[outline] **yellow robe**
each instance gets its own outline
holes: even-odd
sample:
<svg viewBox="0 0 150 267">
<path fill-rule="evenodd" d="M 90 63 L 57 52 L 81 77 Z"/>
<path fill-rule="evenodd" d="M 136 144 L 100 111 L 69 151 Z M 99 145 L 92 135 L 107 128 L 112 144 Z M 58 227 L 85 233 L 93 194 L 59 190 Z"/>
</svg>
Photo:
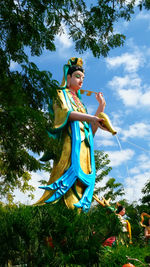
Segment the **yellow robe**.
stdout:
<svg viewBox="0 0 150 267">
<path fill-rule="evenodd" d="M 64 173 L 70 166 L 71 162 L 71 129 L 69 124 L 68 119 L 70 112 L 69 108 L 67 104 L 62 90 L 57 90 L 58 96 L 60 100 L 60 104 L 55 101 L 53 105 L 54 117 L 54 129 L 61 130 L 63 131 L 63 135 L 64 141 L 61 154 L 58 162 L 54 162 L 53 167 L 50 178 L 48 182 L 48 185 L 53 183 L 61 177 Z M 83 171 L 87 174 L 91 173 L 91 169 L 90 150 L 85 141 L 85 137 L 84 124 L 80 122 L 81 143 L 80 158 L 80 164 Z M 64 196 L 64 202 L 68 208 L 74 208 L 74 204 L 77 203 L 82 196 L 85 187 L 78 179 L 74 191 L 72 187 L 68 191 Z M 77 96 L 71 93 L 69 89 L 65 89 L 70 101 L 72 105 L 73 110 L 79 112 L 86 113 L 86 109 Z M 42 204 L 52 196 L 54 191 L 49 191 L 45 190 L 44 194 L 42 196 L 36 204 Z"/>
</svg>

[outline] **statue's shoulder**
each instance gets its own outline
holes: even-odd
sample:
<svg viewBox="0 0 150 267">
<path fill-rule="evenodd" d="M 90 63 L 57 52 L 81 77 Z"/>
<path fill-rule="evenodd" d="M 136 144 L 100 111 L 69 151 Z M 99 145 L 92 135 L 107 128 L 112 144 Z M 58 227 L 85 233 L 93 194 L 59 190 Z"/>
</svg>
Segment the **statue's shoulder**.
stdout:
<svg viewBox="0 0 150 267">
<path fill-rule="evenodd" d="M 67 94 L 69 93 L 69 89 L 57 89 L 57 96 L 61 98 L 64 97 L 64 93 L 68 93 Z"/>
</svg>

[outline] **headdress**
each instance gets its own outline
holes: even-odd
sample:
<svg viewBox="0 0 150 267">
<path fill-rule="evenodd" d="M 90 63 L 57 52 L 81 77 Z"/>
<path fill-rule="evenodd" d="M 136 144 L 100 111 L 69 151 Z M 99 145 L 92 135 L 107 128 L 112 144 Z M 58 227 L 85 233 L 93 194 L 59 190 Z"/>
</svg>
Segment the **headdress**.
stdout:
<svg viewBox="0 0 150 267">
<path fill-rule="evenodd" d="M 79 58 L 73 57 L 68 60 L 68 64 L 65 64 L 63 68 L 64 73 L 62 82 L 60 87 L 61 89 L 65 89 L 67 85 L 67 76 L 68 74 L 72 74 L 74 71 L 79 70 L 83 72 L 83 68 L 82 67 L 83 63 L 82 58 Z"/>
<path fill-rule="evenodd" d="M 121 212 L 122 211 L 124 207 L 123 206 L 119 204 L 118 206 L 117 204 L 117 208 L 116 212 L 118 215 L 120 211 Z"/>
</svg>

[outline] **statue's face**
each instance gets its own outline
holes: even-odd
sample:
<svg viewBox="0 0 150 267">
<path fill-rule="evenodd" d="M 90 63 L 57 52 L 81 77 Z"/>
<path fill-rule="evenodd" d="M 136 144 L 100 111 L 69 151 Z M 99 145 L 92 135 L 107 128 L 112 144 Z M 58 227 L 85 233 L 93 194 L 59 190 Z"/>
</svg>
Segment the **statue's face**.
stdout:
<svg viewBox="0 0 150 267">
<path fill-rule="evenodd" d="M 83 83 L 84 77 L 84 73 L 82 73 L 82 72 L 78 70 L 74 72 L 73 71 L 72 75 L 68 75 L 67 78 L 67 87 L 70 89 L 74 90 L 76 92 L 81 88 Z"/>
<path fill-rule="evenodd" d="M 118 213 L 122 216 L 126 215 L 125 214 L 125 208 L 124 208 Z"/>
</svg>

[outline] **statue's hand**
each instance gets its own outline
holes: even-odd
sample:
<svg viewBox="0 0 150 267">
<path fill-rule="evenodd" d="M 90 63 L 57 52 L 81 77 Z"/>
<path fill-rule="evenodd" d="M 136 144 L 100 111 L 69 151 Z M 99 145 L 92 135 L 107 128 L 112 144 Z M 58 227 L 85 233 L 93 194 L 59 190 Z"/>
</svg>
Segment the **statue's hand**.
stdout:
<svg viewBox="0 0 150 267">
<path fill-rule="evenodd" d="M 102 121 L 100 122 L 99 123 L 99 128 L 100 128 L 105 131 L 108 131 L 109 133 L 108 127 L 107 129 L 103 123 L 103 121 Z"/>
<path fill-rule="evenodd" d="M 100 106 L 105 107 L 106 106 L 106 102 L 104 98 L 102 93 L 100 92 L 96 94 L 96 98 L 99 103 Z"/>
<path fill-rule="evenodd" d="M 93 126 L 98 128 L 98 126 L 99 128 L 101 124 L 99 124 L 105 120 L 103 118 L 99 118 L 96 116 L 91 116 L 92 120 L 91 118 L 91 122 L 92 128 Z"/>
</svg>

